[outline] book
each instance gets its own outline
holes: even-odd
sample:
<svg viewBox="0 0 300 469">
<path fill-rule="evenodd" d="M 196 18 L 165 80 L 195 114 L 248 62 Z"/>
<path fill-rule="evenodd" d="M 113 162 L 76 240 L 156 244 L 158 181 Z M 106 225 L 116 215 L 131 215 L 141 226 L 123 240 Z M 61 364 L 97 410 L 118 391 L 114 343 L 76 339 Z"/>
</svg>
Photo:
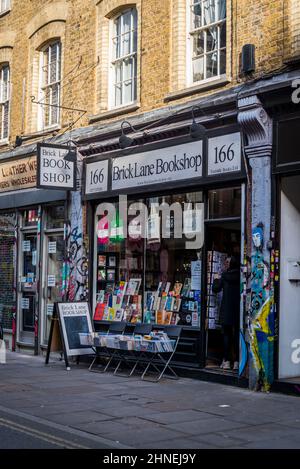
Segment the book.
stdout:
<svg viewBox="0 0 300 469">
<path fill-rule="evenodd" d="M 166 312 L 162 311 L 157 311 L 156 314 L 156 323 L 159 324 L 164 324 L 164 315 L 165 317 L 164 313 Z"/>
<path fill-rule="evenodd" d="M 105 269 L 101 269 L 99 270 L 98 271 L 98 281 L 105 281 L 106 279 L 106 273 Z"/>
<path fill-rule="evenodd" d="M 175 298 L 173 309 L 174 312 L 179 312 L 180 310 L 181 304 L 181 300 L 182 302 L 181 298 Z"/>
<path fill-rule="evenodd" d="M 170 324 L 173 325 L 177 325 L 180 319 L 180 318 L 179 314 L 175 313 L 172 313 L 171 321 Z"/>
<path fill-rule="evenodd" d="M 164 312 L 163 323 L 165 325 L 169 325 L 171 324 L 172 312 L 165 312 L 167 311 Z"/>
<path fill-rule="evenodd" d="M 173 290 L 174 296 L 180 296 L 180 295 L 182 288 L 182 283 L 178 282 L 175 282 Z"/>
<path fill-rule="evenodd" d="M 105 301 L 105 292 L 104 290 L 100 290 L 97 294 L 96 292 L 96 303 L 104 303 Z"/>
<path fill-rule="evenodd" d="M 101 321 L 103 319 L 105 308 L 106 307 L 105 303 L 98 303 L 96 306 L 94 315 L 93 320 L 96 321 Z"/>
<path fill-rule="evenodd" d="M 106 285 L 105 292 L 111 294 L 113 294 L 114 290 L 114 282 L 107 282 Z"/>
<path fill-rule="evenodd" d="M 106 256 L 104 255 L 98 255 L 98 266 L 101 267 L 105 267 L 106 265 Z"/>
<path fill-rule="evenodd" d="M 128 283 L 126 294 L 127 295 L 134 295 L 138 294 L 138 292 L 140 288 L 141 282 L 141 278 L 137 278 L 139 279 L 130 279 Z"/>
<path fill-rule="evenodd" d="M 167 299 L 165 306 L 165 310 L 168 311 L 173 311 L 175 300 L 175 298 L 171 296 L 168 296 Z"/>
<path fill-rule="evenodd" d="M 113 269 L 107 269 L 107 280 L 110 281 L 115 281 L 115 270 Z"/>
<path fill-rule="evenodd" d="M 190 278 L 186 278 L 184 282 L 184 283 L 181 294 L 184 297 L 188 297 L 189 295 L 191 284 L 191 280 Z"/>
<path fill-rule="evenodd" d="M 108 265 L 110 267 L 116 267 L 116 257 L 114 256 L 109 256 Z"/>
<path fill-rule="evenodd" d="M 103 318 L 101 319 L 105 320 L 108 320 L 109 312 L 109 307 L 107 306 L 105 306 L 104 311 Z"/>
<path fill-rule="evenodd" d="M 109 308 L 108 320 L 111 321 L 113 321 L 115 317 L 116 312 L 114 308 Z"/>
<path fill-rule="evenodd" d="M 114 320 L 117 321 L 122 321 L 124 316 L 124 311 L 123 309 L 120 309 L 116 310 L 116 311 Z"/>
</svg>

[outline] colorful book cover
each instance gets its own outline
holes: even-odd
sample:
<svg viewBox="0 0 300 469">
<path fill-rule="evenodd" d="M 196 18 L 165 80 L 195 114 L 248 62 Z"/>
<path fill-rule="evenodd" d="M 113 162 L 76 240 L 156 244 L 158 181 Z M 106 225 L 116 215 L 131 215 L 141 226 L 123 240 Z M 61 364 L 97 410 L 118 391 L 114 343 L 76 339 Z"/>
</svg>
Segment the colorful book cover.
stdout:
<svg viewBox="0 0 300 469">
<path fill-rule="evenodd" d="M 161 299 L 159 307 L 160 310 L 164 310 L 166 309 L 165 306 L 167 301 L 167 297 L 165 296 L 164 295 Z"/>
<path fill-rule="evenodd" d="M 94 321 L 101 321 L 103 319 L 105 307 L 106 307 L 105 303 L 98 303 L 96 306 L 94 316 Z"/>
<path fill-rule="evenodd" d="M 98 270 L 98 280 L 101 281 L 105 281 L 106 279 L 106 273 L 105 269 L 102 269 Z"/>
<path fill-rule="evenodd" d="M 122 321 L 124 316 L 124 311 L 123 309 L 120 309 L 116 310 L 116 311 L 114 320 L 117 321 Z"/>
<path fill-rule="evenodd" d="M 110 281 L 115 281 L 115 270 L 113 269 L 107 269 L 107 280 Z"/>
<path fill-rule="evenodd" d="M 98 255 L 98 266 L 101 267 L 105 267 L 106 265 L 106 256 L 104 255 Z"/>
<path fill-rule="evenodd" d="M 181 298 L 175 298 L 173 309 L 174 312 L 179 312 L 180 310 L 181 304 L 181 300 L 182 302 Z"/>
<path fill-rule="evenodd" d="M 182 288 L 182 283 L 178 282 L 175 282 L 173 290 L 174 296 L 180 296 L 180 295 Z"/>
<path fill-rule="evenodd" d="M 114 282 L 107 282 L 106 285 L 105 292 L 109 294 L 113 294 L 114 290 Z"/>
<path fill-rule="evenodd" d="M 137 279 L 130 279 L 128 283 L 126 294 L 129 295 L 134 295 L 138 294 L 138 292 L 140 288 L 141 283 L 141 279 L 139 278 Z"/>
<path fill-rule="evenodd" d="M 165 306 L 165 310 L 168 311 L 173 311 L 175 300 L 175 298 L 171 296 L 168 296 L 167 299 Z"/>
<path fill-rule="evenodd" d="M 162 311 L 157 311 L 156 314 L 156 323 L 159 324 L 164 324 L 164 313 L 166 312 Z"/>
<path fill-rule="evenodd" d="M 114 256 L 109 256 L 109 260 L 108 263 L 109 267 L 116 267 L 116 257 Z"/>
<path fill-rule="evenodd" d="M 172 312 L 165 312 L 163 320 L 165 322 L 162 322 L 166 325 L 170 325 L 171 324 Z"/>
<path fill-rule="evenodd" d="M 144 313 L 144 323 L 150 324 L 152 321 L 152 312 L 148 310 Z"/>
<path fill-rule="evenodd" d="M 184 283 L 181 294 L 184 297 L 188 297 L 189 295 L 191 284 L 191 280 L 190 278 L 186 278 L 184 282 Z"/>
<path fill-rule="evenodd" d="M 116 312 L 114 308 L 109 308 L 108 320 L 111 321 L 113 321 L 115 317 Z"/>
<path fill-rule="evenodd" d="M 109 307 L 107 306 L 106 305 L 104 309 L 103 320 L 108 320 L 109 312 Z"/>
</svg>

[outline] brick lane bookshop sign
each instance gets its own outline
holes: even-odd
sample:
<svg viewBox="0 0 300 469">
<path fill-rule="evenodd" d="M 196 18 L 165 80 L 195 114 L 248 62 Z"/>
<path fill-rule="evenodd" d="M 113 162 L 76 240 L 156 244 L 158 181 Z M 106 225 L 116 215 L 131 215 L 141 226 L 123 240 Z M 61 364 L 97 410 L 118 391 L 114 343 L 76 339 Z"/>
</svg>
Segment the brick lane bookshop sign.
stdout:
<svg viewBox="0 0 300 469">
<path fill-rule="evenodd" d="M 56 145 L 41 143 L 37 145 L 37 187 L 49 189 L 68 190 L 76 190 L 76 163 L 72 161 L 67 161 L 63 158 L 70 152 L 70 147 L 65 145 Z"/>
<path fill-rule="evenodd" d="M 34 156 L 24 158 L 7 162 L 0 164 L 0 192 L 5 192 L 35 187 L 36 183 L 37 161 L 35 156 Z"/>
</svg>

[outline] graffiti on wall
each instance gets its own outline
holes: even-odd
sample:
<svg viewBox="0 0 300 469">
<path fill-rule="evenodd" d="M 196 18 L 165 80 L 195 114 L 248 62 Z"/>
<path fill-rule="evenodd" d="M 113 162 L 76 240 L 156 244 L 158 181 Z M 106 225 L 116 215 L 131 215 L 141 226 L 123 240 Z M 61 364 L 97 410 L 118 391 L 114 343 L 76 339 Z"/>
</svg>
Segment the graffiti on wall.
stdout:
<svg viewBox="0 0 300 469">
<path fill-rule="evenodd" d="M 252 356 L 253 362 L 258 378 L 258 388 L 268 392 L 273 381 L 273 354 L 275 330 L 275 311 L 274 296 L 270 281 L 270 267 L 265 258 L 263 246 L 264 247 L 263 225 L 259 224 L 252 230 L 253 252 L 252 256 L 251 287 L 251 301 L 248 328 L 250 343 L 250 351 Z"/>
<path fill-rule="evenodd" d="M 71 198 L 70 219 L 66 228 L 67 248 L 68 250 L 67 261 L 64 266 L 63 275 L 63 288 L 65 291 L 66 296 L 69 301 L 83 300 L 86 299 L 87 293 L 87 273 L 88 267 L 86 247 L 84 242 L 83 229 L 83 209 L 81 201 L 80 192 L 72 192 Z"/>
</svg>

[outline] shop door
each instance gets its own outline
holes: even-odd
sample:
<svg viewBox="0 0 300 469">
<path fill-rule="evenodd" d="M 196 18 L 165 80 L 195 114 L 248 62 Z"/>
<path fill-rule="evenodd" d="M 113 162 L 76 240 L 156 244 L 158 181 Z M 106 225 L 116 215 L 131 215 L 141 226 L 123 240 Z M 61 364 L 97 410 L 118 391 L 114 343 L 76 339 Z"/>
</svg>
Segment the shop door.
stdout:
<svg viewBox="0 0 300 469">
<path fill-rule="evenodd" d="M 44 238 L 44 260 L 43 279 L 42 283 L 43 287 L 42 312 L 42 344 L 46 345 L 48 341 L 51 319 L 55 302 L 59 302 L 63 300 L 64 290 L 63 272 L 64 260 L 64 253 L 65 245 L 62 231 L 59 233 L 46 234 Z"/>
<path fill-rule="evenodd" d="M 21 252 L 19 269 L 19 293 L 18 297 L 19 313 L 19 341 L 30 345 L 34 345 L 34 336 L 35 318 L 36 304 L 37 284 L 37 280 L 36 276 L 37 272 L 37 236 L 36 232 L 29 232 L 21 234 Z"/>
</svg>

